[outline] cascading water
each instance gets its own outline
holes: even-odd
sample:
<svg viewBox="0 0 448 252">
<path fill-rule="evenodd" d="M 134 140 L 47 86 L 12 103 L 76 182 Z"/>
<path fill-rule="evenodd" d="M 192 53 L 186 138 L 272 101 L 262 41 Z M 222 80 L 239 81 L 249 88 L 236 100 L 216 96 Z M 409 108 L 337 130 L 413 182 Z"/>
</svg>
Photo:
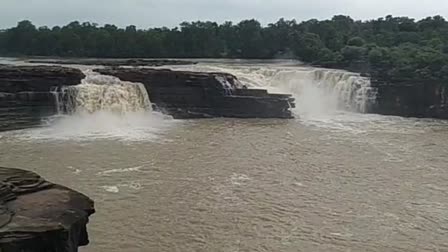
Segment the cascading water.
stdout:
<svg viewBox="0 0 448 252">
<path fill-rule="evenodd" d="M 242 62 L 238 64 L 200 64 L 192 66 L 177 66 L 171 68 L 179 70 L 216 72 L 225 72 L 230 73 L 238 77 L 239 81 L 250 88 L 259 88 L 266 89 L 272 93 L 288 93 L 294 95 L 296 107 L 292 110 L 301 123 L 336 130 L 364 131 L 358 127 L 360 122 L 372 122 L 377 116 L 364 114 L 369 112 L 371 106 L 375 104 L 377 92 L 376 88 L 372 87 L 369 78 L 363 77 L 359 74 L 340 70 L 307 67 L 296 64 L 257 64 Z"/>
<path fill-rule="evenodd" d="M 169 129 L 174 122 L 171 117 L 152 111 L 148 94 L 143 84 L 122 81 L 115 77 L 102 75 L 91 70 L 84 71 L 86 77 L 79 85 L 62 87 L 52 90 L 59 115 L 48 119 L 46 127 L 32 131 L 30 137 L 39 139 L 86 140 L 101 138 L 115 138 L 132 141 L 153 140 L 164 130 Z"/>
<path fill-rule="evenodd" d="M 108 112 L 120 114 L 125 114 L 131 112 L 147 111 L 151 110 L 151 104 L 145 87 L 140 83 L 124 82 L 115 77 L 102 75 L 89 70 L 85 72 L 86 77 L 80 85 L 63 87 L 54 92 L 57 109 L 59 113 L 77 114 L 84 113 Z"/>
<path fill-rule="evenodd" d="M 277 88 L 283 91 L 290 92 L 296 96 L 297 108 L 301 113 L 311 112 L 315 111 L 324 113 L 339 110 L 364 113 L 368 112 L 369 106 L 375 102 L 376 98 L 376 90 L 370 86 L 370 80 L 357 74 L 343 71 L 320 69 L 300 69 L 296 70 L 281 70 L 272 75 L 269 80 L 269 86 Z"/>
<path fill-rule="evenodd" d="M 242 83 L 250 87 L 267 89 L 271 92 L 290 93 L 296 98 L 296 106 L 295 113 L 301 117 L 314 117 L 318 115 L 331 114 L 340 111 L 364 113 L 369 112 L 369 107 L 375 103 L 377 92 L 375 88 L 371 87 L 369 78 L 363 77 L 359 74 L 340 70 L 316 68 L 299 66 L 257 65 L 250 64 L 246 65 L 198 65 L 185 67 L 183 66 L 173 68 L 196 71 L 227 72 L 237 76 Z"/>
</svg>

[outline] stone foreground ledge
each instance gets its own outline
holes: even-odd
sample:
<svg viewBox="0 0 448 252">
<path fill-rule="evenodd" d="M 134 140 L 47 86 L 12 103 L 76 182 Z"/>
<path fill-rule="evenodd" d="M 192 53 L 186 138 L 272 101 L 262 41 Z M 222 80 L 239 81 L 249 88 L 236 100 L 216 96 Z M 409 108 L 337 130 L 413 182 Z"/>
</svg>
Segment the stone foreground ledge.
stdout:
<svg viewBox="0 0 448 252">
<path fill-rule="evenodd" d="M 93 201 L 84 195 L 68 188 L 48 182 L 35 173 L 24 170 L 0 167 L 0 252 L 77 252 L 79 246 L 86 246 L 89 242 L 86 226 L 89 220 L 89 216 L 95 212 Z"/>
</svg>

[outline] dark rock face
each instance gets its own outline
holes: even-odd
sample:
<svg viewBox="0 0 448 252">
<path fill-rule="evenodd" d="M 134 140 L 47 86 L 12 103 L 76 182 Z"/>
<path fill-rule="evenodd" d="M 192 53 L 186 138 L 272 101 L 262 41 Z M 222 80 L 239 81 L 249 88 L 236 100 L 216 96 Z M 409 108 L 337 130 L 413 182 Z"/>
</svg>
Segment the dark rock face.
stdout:
<svg viewBox="0 0 448 252">
<path fill-rule="evenodd" d="M 49 64 L 72 65 L 85 65 L 118 66 L 152 66 L 152 67 L 156 66 L 177 65 L 190 65 L 197 64 L 197 62 L 190 61 L 184 60 L 171 60 L 157 59 L 153 60 L 149 59 L 77 59 L 67 60 L 41 59 L 39 60 L 31 60 L 27 62 L 32 63 L 37 63 L 41 64 L 44 63 Z"/>
<path fill-rule="evenodd" d="M 448 119 L 448 85 L 445 83 L 437 83 L 429 81 L 396 81 L 392 82 L 372 81 L 372 85 L 378 89 L 377 101 L 370 112 L 388 115 L 393 115 L 409 117 L 430 118 Z"/>
<path fill-rule="evenodd" d="M 86 226 L 89 218 L 95 211 L 93 201 L 84 195 L 62 186 L 56 185 L 46 181 L 35 173 L 27 171 L 0 167 L 0 251 L 5 252 L 77 252 L 79 246 L 86 246 L 89 242 Z"/>
<path fill-rule="evenodd" d="M 254 118 L 292 118 L 292 114 L 290 108 L 294 107 L 294 100 L 290 95 L 276 94 L 270 94 L 265 90 L 258 90 L 248 89 L 238 81 L 236 77 L 230 74 L 222 73 L 205 73 L 181 71 L 174 71 L 163 69 L 140 69 L 109 68 L 94 70 L 105 75 L 111 75 L 117 77 L 123 81 L 138 82 L 143 83 L 148 91 L 151 101 L 156 107 L 156 109 L 171 115 L 179 119 L 196 118 L 219 117 Z"/>
<path fill-rule="evenodd" d="M 51 90 L 56 87 L 66 86 L 79 84 L 85 76 L 80 70 L 55 66 L 16 66 L 0 65 L 0 131 L 5 130 L 26 128 L 40 124 L 42 118 L 51 115 L 55 113 L 55 102 Z"/>
<path fill-rule="evenodd" d="M 79 69 L 68 68 L 56 66 L 14 66 L 4 65 L 0 67 L 0 92 L 5 93 L 34 92 L 49 92 L 52 87 L 59 86 L 66 86 L 79 84 L 81 79 L 85 78 L 85 76 Z"/>
<path fill-rule="evenodd" d="M 369 113 L 373 113 L 385 115 L 390 115 L 408 117 L 427 118 L 448 119 L 448 85 L 447 81 L 418 80 L 412 79 L 398 79 L 389 75 L 389 69 L 380 67 L 374 67 L 365 61 L 361 60 L 352 62 L 349 66 L 342 66 L 338 65 L 326 66 L 338 69 L 342 69 L 353 72 L 357 72 L 366 77 L 372 78 L 371 85 L 378 89 L 376 104 L 372 105 L 368 110 Z"/>
</svg>

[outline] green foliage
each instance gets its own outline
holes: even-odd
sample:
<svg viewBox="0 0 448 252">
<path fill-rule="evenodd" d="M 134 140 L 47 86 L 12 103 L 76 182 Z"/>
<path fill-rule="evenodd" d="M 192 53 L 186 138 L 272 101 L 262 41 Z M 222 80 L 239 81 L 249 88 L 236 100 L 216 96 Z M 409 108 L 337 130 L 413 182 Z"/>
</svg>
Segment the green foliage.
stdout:
<svg viewBox="0 0 448 252">
<path fill-rule="evenodd" d="M 318 55 L 318 61 L 314 62 L 317 64 L 327 67 L 336 67 L 341 64 L 341 63 L 343 60 L 343 56 L 338 52 L 334 52 L 327 48 L 322 48 L 324 49 L 321 49 Z"/>
<path fill-rule="evenodd" d="M 348 46 L 353 46 L 360 47 L 364 46 L 365 42 L 366 41 L 362 38 L 358 37 L 354 37 L 350 39 L 347 43 Z"/>
<path fill-rule="evenodd" d="M 384 51 L 379 48 L 373 48 L 369 51 L 368 55 L 368 59 L 371 64 L 375 65 L 379 65 L 384 62 L 384 61 L 386 57 L 387 52 Z"/>
<path fill-rule="evenodd" d="M 320 51 L 324 48 L 324 46 L 320 38 L 317 34 L 311 33 L 306 33 L 296 39 L 295 42 L 292 47 L 294 52 L 299 58 L 301 60 L 307 62 L 312 62 L 318 60 L 318 56 Z"/>
<path fill-rule="evenodd" d="M 219 24 L 212 22 L 185 22 L 174 28 L 153 28 L 142 30 L 134 26 L 122 28 L 108 24 L 101 26 L 90 22 L 81 23 L 76 21 L 62 27 L 36 27 L 29 21 L 20 21 L 16 27 L 0 31 L 0 54 L 10 56 L 30 55 L 72 57 L 101 57 L 190 58 L 296 58 L 307 63 L 336 68 L 348 68 L 354 63 L 368 66 L 372 75 L 378 78 L 448 79 L 448 22 L 441 16 L 430 17 L 417 21 L 411 18 L 388 16 L 374 20 L 364 21 L 356 21 L 347 16 L 338 15 L 329 20 L 321 21 L 314 19 L 298 23 L 294 20 L 281 19 L 264 27 L 256 20 L 244 20 L 237 24 L 230 22 Z"/>
<path fill-rule="evenodd" d="M 366 55 L 367 51 L 367 49 L 363 47 L 359 46 L 345 46 L 341 51 L 342 54 L 346 62 L 356 61 L 364 59 Z"/>
</svg>

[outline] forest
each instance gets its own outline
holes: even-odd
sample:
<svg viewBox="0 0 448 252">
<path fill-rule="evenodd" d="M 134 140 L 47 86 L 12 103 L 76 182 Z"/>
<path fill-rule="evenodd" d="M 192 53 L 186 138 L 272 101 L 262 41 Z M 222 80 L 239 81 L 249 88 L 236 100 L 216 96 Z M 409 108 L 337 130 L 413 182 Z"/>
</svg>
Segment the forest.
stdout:
<svg viewBox="0 0 448 252">
<path fill-rule="evenodd" d="M 37 27 L 30 21 L 21 21 L 14 27 L 0 31 L 0 56 L 37 56 L 123 58 L 230 58 L 253 59 L 297 59 L 311 65 L 345 69 L 358 69 L 377 78 L 403 80 L 407 79 L 420 80 L 448 80 L 448 22 L 441 16 L 430 17 L 420 20 L 404 17 L 387 16 L 373 20 L 357 21 L 347 16 L 340 15 L 328 20 L 321 21 L 314 19 L 302 22 L 283 19 L 265 26 L 256 20 L 245 20 L 238 23 L 227 22 L 220 24 L 213 22 L 185 22 L 174 28 L 159 28 L 137 29 L 136 25 L 123 28 L 108 24 L 102 26 L 88 22 L 72 22 L 62 27 Z"/>
</svg>

